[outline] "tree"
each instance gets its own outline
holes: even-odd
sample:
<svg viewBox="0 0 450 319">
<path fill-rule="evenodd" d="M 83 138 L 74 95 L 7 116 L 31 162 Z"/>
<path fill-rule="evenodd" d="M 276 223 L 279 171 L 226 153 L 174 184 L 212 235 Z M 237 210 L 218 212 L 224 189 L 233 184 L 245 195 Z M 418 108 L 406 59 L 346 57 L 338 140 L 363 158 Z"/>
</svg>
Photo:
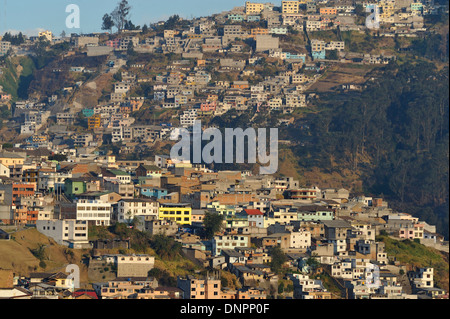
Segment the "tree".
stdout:
<svg viewBox="0 0 450 319">
<path fill-rule="evenodd" d="M 338 56 L 337 50 L 331 50 L 327 51 L 327 59 L 332 60 L 338 60 L 339 57 Z"/>
<path fill-rule="evenodd" d="M 162 234 L 159 234 L 152 237 L 150 244 L 151 248 L 154 249 L 157 254 L 163 259 L 172 260 L 180 254 L 182 246 L 179 242 L 177 242 L 172 238 L 166 236 Z"/>
<path fill-rule="evenodd" d="M 49 159 L 50 160 L 59 161 L 57 162 L 67 161 L 67 155 L 61 154 L 56 154 L 49 156 L 48 160 Z"/>
<path fill-rule="evenodd" d="M 308 265 L 312 271 L 314 273 L 319 266 L 320 266 L 320 262 L 317 260 L 316 256 L 312 255 L 314 256 L 310 256 L 306 261 L 306 265 Z"/>
<path fill-rule="evenodd" d="M 175 27 L 179 23 L 180 19 L 181 18 L 177 15 L 173 15 L 165 22 L 164 27 L 166 29 L 171 29 Z"/>
<path fill-rule="evenodd" d="M 140 26 L 135 26 L 132 22 L 131 20 L 127 20 L 125 23 L 124 28 L 126 30 L 139 30 L 140 28 Z"/>
<path fill-rule="evenodd" d="M 205 236 L 208 239 L 212 239 L 216 232 L 222 231 L 224 216 L 220 214 L 210 212 L 206 212 L 204 220 Z"/>
<path fill-rule="evenodd" d="M 112 19 L 111 15 L 107 14 L 105 14 L 102 19 L 103 22 L 102 25 L 101 29 L 103 30 L 107 30 L 111 33 L 112 33 L 112 29 L 114 25 L 114 21 Z"/>
<path fill-rule="evenodd" d="M 127 48 L 127 55 L 130 56 L 134 56 L 136 55 L 136 51 L 134 50 L 134 46 L 132 41 L 130 41 Z"/>
<path fill-rule="evenodd" d="M 271 248 L 269 252 L 269 253 L 272 258 L 270 265 L 271 269 L 276 273 L 279 273 L 281 270 L 283 265 L 287 260 L 287 258 L 283 251 L 279 246 L 274 246 L 276 247 Z"/>
<path fill-rule="evenodd" d="M 146 34 L 148 32 L 149 28 L 148 28 L 147 24 L 144 24 L 142 28 L 142 34 Z"/>
<path fill-rule="evenodd" d="M 129 5 L 127 0 L 122 0 L 113 11 L 111 15 L 112 20 L 119 33 L 125 28 L 125 24 L 127 20 L 127 18 L 130 12 L 131 6 Z"/>
</svg>

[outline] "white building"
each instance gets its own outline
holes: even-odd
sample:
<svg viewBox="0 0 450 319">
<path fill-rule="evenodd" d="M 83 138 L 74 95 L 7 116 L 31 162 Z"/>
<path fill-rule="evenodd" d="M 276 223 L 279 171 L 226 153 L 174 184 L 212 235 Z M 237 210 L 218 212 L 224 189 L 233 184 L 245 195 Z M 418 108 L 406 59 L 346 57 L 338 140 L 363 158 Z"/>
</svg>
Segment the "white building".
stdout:
<svg viewBox="0 0 450 319">
<path fill-rule="evenodd" d="M 146 199 L 121 199 L 118 203 L 118 207 L 117 222 L 125 222 L 132 219 L 136 216 L 154 216 L 156 219 L 158 216 L 159 203 L 158 202 Z"/>
<path fill-rule="evenodd" d="M 408 275 L 410 279 L 412 285 L 415 289 L 432 288 L 434 287 L 434 269 L 432 268 L 421 268 L 417 270 L 419 271 L 409 273 Z"/>
<path fill-rule="evenodd" d="M 311 233 L 308 231 L 301 230 L 297 232 L 291 232 L 290 235 L 290 248 L 302 249 L 304 250 L 308 249 L 311 245 Z"/>
<path fill-rule="evenodd" d="M 121 94 L 126 93 L 130 90 L 131 86 L 131 84 L 122 82 L 118 83 L 117 82 L 114 86 L 114 93 L 118 93 Z"/>
<path fill-rule="evenodd" d="M 181 116 L 180 114 L 180 125 L 183 127 L 189 127 L 194 125 L 194 122 L 197 118 L 197 110 L 193 109 L 188 109 L 190 110 L 185 110 Z"/>
<path fill-rule="evenodd" d="M 0 164 L 0 178 L 1 176 L 4 177 L 10 177 L 10 168 L 5 165 L 1 163 Z"/>
<path fill-rule="evenodd" d="M 81 199 L 76 202 L 76 221 L 85 221 L 93 224 L 97 226 L 110 226 L 112 208 L 111 203 L 95 200 L 91 200 Z"/>
<path fill-rule="evenodd" d="M 249 236 L 245 235 L 225 235 L 221 236 L 215 236 L 212 240 L 212 252 L 214 256 L 220 255 L 223 248 L 224 249 L 233 249 L 237 247 L 237 248 L 248 247 L 250 246 L 250 240 Z"/>
<path fill-rule="evenodd" d="M 87 221 L 75 220 L 64 220 L 51 219 L 47 220 L 37 220 L 36 225 L 36 229 L 40 232 L 46 236 L 54 239 L 58 244 L 76 248 L 78 247 L 78 245 L 88 244 L 88 226 Z"/>
</svg>

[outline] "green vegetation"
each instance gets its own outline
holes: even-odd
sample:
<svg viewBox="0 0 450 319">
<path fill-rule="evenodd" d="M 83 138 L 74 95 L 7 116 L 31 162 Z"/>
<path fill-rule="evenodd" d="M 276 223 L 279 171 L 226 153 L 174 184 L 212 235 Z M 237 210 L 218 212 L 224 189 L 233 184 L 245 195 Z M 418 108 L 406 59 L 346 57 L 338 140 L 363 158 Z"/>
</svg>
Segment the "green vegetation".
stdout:
<svg viewBox="0 0 450 319">
<path fill-rule="evenodd" d="M 449 35 L 447 32 L 446 37 L 440 34 L 432 34 L 422 38 L 416 39 L 412 41 L 412 51 L 416 54 L 422 57 L 432 60 L 438 60 L 444 62 L 448 62 L 449 52 Z"/>
<path fill-rule="evenodd" d="M 223 224 L 224 216 L 220 214 L 208 212 L 207 211 L 204 218 L 204 222 L 205 236 L 208 239 L 212 239 L 215 234 L 216 233 L 222 230 L 223 226 Z"/>
<path fill-rule="evenodd" d="M 270 265 L 271 268 L 274 273 L 281 273 L 283 266 L 283 264 L 287 261 L 287 257 L 283 251 L 279 246 L 277 246 L 270 249 L 269 253 L 272 258 Z"/>
<path fill-rule="evenodd" d="M 38 247 L 33 249 L 30 249 L 30 251 L 33 255 L 34 256 L 42 262 L 46 257 L 47 259 L 46 249 L 45 245 L 41 244 L 38 244 Z M 43 268 L 45 268 L 44 266 Z"/>
<path fill-rule="evenodd" d="M 396 240 L 384 235 L 381 235 L 376 238 L 377 241 L 381 241 L 385 243 L 388 256 L 393 257 L 402 263 L 415 267 L 430 267 L 434 268 L 435 281 L 437 286 L 448 290 L 449 278 L 449 265 L 442 253 L 432 248 L 427 247 L 417 242 L 409 240 L 401 240 L 403 241 Z"/>
<path fill-rule="evenodd" d="M 173 238 L 162 235 L 154 235 L 150 241 L 150 245 L 161 258 L 167 260 L 172 260 L 180 257 L 181 247 L 182 247 L 180 243 L 175 241 Z"/>
<path fill-rule="evenodd" d="M 25 38 L 22 33 L 23 32 L 20 32 L 16 35 L 11 35 L 11 33 L 7 32 L 3 35 L 2 40 L 2 41 L 6 41 L 11 43 L 11 45 L 20 45 L 24 43 L 25 42 Z"/>
<path fill-rule="evenodd" d="M 19 99 L 26 99 L 28 96 L 27 91 L 29 86 L 31 82 L 34 78 L 34 74 L 35 66 L 32 59 L 28 57 L 24 56 L 25 57 L 9 58 L 5 59 L 5 68 L 3 69 L 3 73 L 0 77 L 0 84 L 5 92 L 11 94 L 13 103 Z M 21 72 L 17 71 L 20 67 Z"/>
<path fill-rule="evenodd" d="M 303 129 L 298 125 L 288 128 L 288 139 L 303 143 L 292 148 L 303 171 L 311 171 L 316 167 L 330 174 L 348 171 L 357 173 L 362 179 L 365 193 L 385 197 L 393 208 L 408 212 L 432 224 L 437 225 L 437 231 L 448 238 L 448 222 L 449 192 L 448 183 L 449 105 L 448 68 L 437 70 L 432 63 L 418 62 L 414 64 L 406 63 L 399 66 L 392 63 L 383 69 L 384 74 L 381 80 L 368 83 L 368 88 L 361 93 L 349 93 L 344 97 L 339 94 L 323 95 L 316 113 L 306 113 L 303 121 L 309 124 L 310 129 Z"/>
<path fill-rule="evenodd" d="M 327 273 L 326 272 L 322 272 L 322 273 L 315 276 L 314 278 L 322 281 L 322 283 L 325 289 L 326 289 L 332 293 L 336 296 L 341 296 L 341 290 L 337 284 L 336 284 L 334 279 Z"/>
</svg>

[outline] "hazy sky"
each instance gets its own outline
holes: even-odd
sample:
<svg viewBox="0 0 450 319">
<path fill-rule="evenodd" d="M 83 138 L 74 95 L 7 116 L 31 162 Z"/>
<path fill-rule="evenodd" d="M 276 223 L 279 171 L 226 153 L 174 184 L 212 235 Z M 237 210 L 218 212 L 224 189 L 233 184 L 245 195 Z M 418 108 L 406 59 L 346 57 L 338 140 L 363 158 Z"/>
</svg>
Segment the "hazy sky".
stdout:
<svg viewBox="0 0 450 319">
<path fill-rule="evenodd" d="M 0 34 L 3 35 L 5 31 L 21 31 L 28 35 L 36 35 L 39 30 L 50 30 L 58 37 L 63 30 L 67 33 L 80 33 L 101 32 L 101 19 L 105 13 L 111 13 L 120 0 L 0 0 Z M 237 6 L 245 5 L 245 0 L 141 0 L 127 0 L 132 7 L 130 18 L 135 25 L 141 25 L 164 20 L 174 14 L 187 18 L 205 16 L 227 10 Z M 80 7 L 80 29 L 66 29 L 66 18 L 70 14 L 66 12 L 66 5 L 75 4 Z M 274 1 L 274 5 L 282 1 Z"/>
</svg>

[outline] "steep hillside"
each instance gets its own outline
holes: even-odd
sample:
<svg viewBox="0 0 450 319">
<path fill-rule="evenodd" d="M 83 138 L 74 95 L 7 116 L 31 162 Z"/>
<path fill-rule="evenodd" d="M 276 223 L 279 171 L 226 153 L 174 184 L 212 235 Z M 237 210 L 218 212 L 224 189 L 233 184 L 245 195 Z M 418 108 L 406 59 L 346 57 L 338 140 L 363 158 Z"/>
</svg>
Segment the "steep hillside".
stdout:
<svg viewBox="0 0 450 319">
<path fill-rule="evenodd" d="M 434 273 L 436 285 L 437 286 L 448 291 L 449 287 L 449 271 L 448 254 L 443 253 L 435 249 L 427 247 L 419 243 L 408 240 L 399 241 L 386 236 L 380 236 L 376 239 L 384 242 L 386 246 L 386 251 L 388 255 L 396 258 L 396 260 L 409 265 L 414 271 L 413 267 L 430 267 L 434 268 Z"/>
<path fill-rule="evenodd" d="M 87 267 L 81 262 L 83 254 L 89 253 L 89 250 L 80 250 L 68 249 L 67 247 L 59 245 L 52 239 L 40 233 L 34 228 L 17 231 L 12 234 L 12 239 L 8 241 L 0 241 L 0 268 L 7 269 L 12 269 L 16 275 L 26 276 L 33 272 L 50 272 L 65 271 L 65 267 L 70 264 L 76 264 L 80 267 L 81 277 L 81 282 L 87 282 Z M 36 253 L 39 247 L 43 247 L 41 256 Z"/>
<path fill-rule="evenodd" d="M 320 181 L 320 175 L 337 178 L 336 182 L 358 187 L 350 187 L 350 191 L 357 191 L 362 181 L 362 190 L 367 194 L 384 197 L 397 209 L 411 213 L 432 224 L 437 224 L 438 232 L 448 237 L 449 174 L 448 167 L 449 107 L 448 68 L 437 70 L 432 63 L 421 62 L 414 64 L 390 65 L 385 68 L 383 78 L 369 83 L 368 88 L 362 92 L 349 95 L 331 94 L 322 97 L 317 106 L 319 112 L 307 114 L 303 122 L 308 124 L 308 129 L 302 129 L 302 123 L 296 123 L 287 129 L 287 138 L 294 142 L 293 152 L 301 168 L 310 179 Z"/>
<path fill-rule="evenodd" d="M 22 56 L 18 57 L 8 58 L 5 61 L 5 67 L 2 69 L 3 73 L 0 77 L 0 84 L 3 88 L 3 91 L 12 95 L 12 102 L 14 102 L 19 98 L 23 99 L 27 97 L 27 91 L 30 84 L 34 77 L 33 73 L 35 69 L 34 63 L 32 59 L 26 56 Z"/>
</svg>

